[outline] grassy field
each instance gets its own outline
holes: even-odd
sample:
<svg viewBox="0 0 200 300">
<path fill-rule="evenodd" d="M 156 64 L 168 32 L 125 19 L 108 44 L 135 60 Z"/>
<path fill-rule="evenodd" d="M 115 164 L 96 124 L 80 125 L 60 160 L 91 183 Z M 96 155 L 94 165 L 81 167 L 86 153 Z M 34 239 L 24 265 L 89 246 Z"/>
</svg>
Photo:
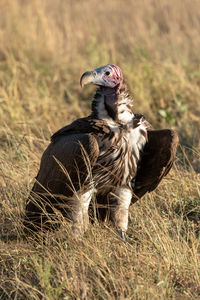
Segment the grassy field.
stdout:
<svg viewBox="0 0 200 300">
<path fill-rule="evenodd" d="M 84 0 L 47 0 L 0 0 L 0 197 L 0 299 L 119 299 L 200 299 L 200 139 L 200 33 L 200 2 L 196 0 L 128 0 L 124 1 L 116 0 Z M 177 130 L 180 138 L 180 145 L 174 167 L 156 191 L 148 195 L 130 208 L 130 222 L 126 244 L 120 240 L 115 231 L 105 225 L 96 223 L 90 226 L 82 241 L 75 241 L 71 233 L 69 225 L 62 220 L 60 230 L 45 237 L 40 236 L 37 241 L 24 241 L 21 236 L 21 218 L 25 202 L 37 173 L 41 156 L 53 132 L 79 117 L 88 115 L 94 88 L 80 89 L 79 80 L 82 73 L 108 63 L 117 64 L 121 67 L 135 102 L 134 111 L 145 115 L 155 128 L 172 128 Z"/>
</svg>

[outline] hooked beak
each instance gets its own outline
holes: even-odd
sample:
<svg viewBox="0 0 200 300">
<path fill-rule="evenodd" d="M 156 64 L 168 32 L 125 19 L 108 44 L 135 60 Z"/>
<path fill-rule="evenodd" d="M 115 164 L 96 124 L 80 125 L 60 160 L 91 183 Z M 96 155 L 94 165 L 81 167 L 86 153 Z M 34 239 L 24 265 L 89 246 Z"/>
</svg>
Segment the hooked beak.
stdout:
<svg viewBox="0 0 200 300">
<path fill-rule="evenodd" d="M 95 72 L 91 71 L 88 71 L 84 73 L 81 77 L 80 82 L 81 88 L 85 85 L 92 83 L 93 83 L 93 81 L 95 77 Z"/>
</svg>

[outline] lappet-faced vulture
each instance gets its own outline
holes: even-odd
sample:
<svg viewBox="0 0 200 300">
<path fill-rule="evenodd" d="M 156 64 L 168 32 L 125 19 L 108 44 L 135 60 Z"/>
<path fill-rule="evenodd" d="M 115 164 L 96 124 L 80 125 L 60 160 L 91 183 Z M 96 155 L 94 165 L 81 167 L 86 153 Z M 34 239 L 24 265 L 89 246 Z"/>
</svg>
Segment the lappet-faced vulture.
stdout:
<svg viewBox="0 0 200 300">
<path fill-rule="evenodd" d="M 41 228 L 47 228 L 54 223 L 53 217 L 60 213 L 73 224 L 72 228 L 75 232 L 87 229 L 88 219 L 88 209 L 92 198 L 95 198 L 97 217 L 103 220 L 106 218 L 110 220 L 124 239 L 128 224 L 128 218 L 129 206 L 148 192 L 153 191 L 171 168 L 175 157 L 178 143 L 178 137 L 176 132 L 168 129 L 160 130 L 152 130 L 151 126 L 145 119 L 143 115 L 132 113 L 133 101 L 123 80 L 122 72 L 117 65 L 105 65 L 94 70 L 83 74 L 80 80 L 81 86 L 92 84 L 99 86 L 92 101 L 92 113 L 87 117 L 78 119 L 56 132 L 51 138 L 51 142 L 43 154 L 38 175 L 26 204 L 24 224 L 26 229 L 35 231 Z"/>
</svg>

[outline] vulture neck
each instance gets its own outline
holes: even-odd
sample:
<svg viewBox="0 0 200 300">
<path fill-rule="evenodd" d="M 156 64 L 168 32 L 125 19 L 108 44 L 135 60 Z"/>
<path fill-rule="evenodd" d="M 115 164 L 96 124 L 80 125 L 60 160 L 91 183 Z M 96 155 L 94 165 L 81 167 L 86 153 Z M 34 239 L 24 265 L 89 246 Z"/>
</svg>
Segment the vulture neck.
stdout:
<svg viewBox="0 0 200 300">
<path fill-rule="evenodd" d="M 132 111 L 133 99 L 129 95 L 128 89 L 124 83 L 118 92 L 116 88 L 101 87 L 97 90 L 92 103 L 92 116 L 98 119 L 102 119 L 108 122 L 108 124 L 116 125 L 117 124 L 125 125 L 132 121 L 134 115 Z"/>
</svg>

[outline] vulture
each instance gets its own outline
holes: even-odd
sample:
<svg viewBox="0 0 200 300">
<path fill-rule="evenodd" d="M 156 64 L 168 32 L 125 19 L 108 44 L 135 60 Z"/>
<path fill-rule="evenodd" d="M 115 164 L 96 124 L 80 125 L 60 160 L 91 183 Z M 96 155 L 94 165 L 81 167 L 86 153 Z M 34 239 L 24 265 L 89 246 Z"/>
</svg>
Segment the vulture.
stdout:
<svg viewBox="0 0 200 300">
<path fill-rule="evenodd" d="M 127 229 L 129 206 L 142 197 L 145 193 L 153 191 L 171 168 L 175 158 L 179 139 L 177 133 L 171 129 L 154 130 L 142 114 L 134 114 L 132 110 L 133 100 L 130 96 L 126 85 L 123 80 L 122 71 L 117 65 L 109 64 L 84 73 L 81 77 L 80 82 L 81 87 L 90 84 L 96 85 L 97 89 L 92 102 L 91 115 L 78 119 L 54 133 L 49 144 L 42 157 L 38 174 L 25 206 L 24 225 L 25 232 L 33 232 L 48 229 L 59 222 L 58 215 L 72 223 L 72 232 L 79 234 L 86 230 L 89 221 L 90 209 L 92 215 L 103 221 L 107 220 L 112 223 L 124 240 Z M 89 208 L 93 202 L 92 209 Z"/>
</svg>

